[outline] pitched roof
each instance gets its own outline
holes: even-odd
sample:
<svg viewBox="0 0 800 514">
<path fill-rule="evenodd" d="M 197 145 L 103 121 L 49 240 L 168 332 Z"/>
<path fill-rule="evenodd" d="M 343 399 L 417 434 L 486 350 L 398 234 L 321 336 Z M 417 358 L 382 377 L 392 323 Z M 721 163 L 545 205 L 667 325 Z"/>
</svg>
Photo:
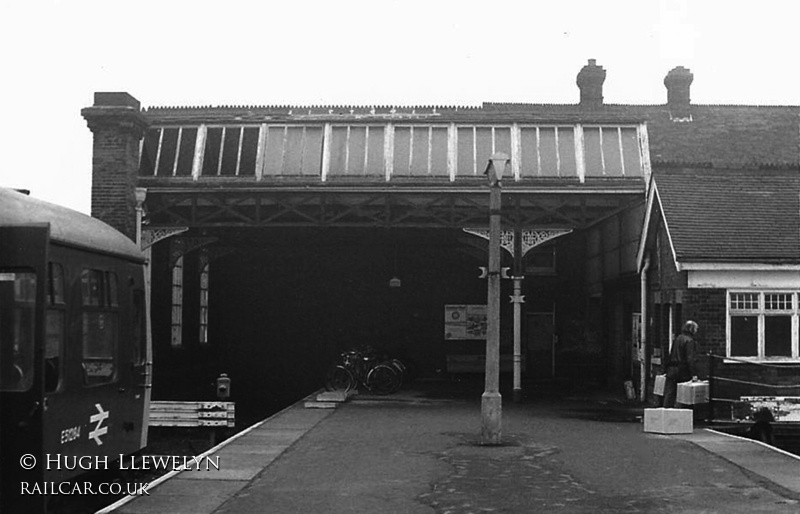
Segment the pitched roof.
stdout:
<svg viewBox="0 0 800 514">
<path fill-rule="evenodd" d="M 757 164 L 786 164 L 797 165 L 800 161 L 800 109 L 796 107 L 729 106 L 692 105 L 691 110 L 692 121 L 674 121 L 663 111 L 651 110 L 647 119 L 652 163 L 675 162 L 707 163 L 720 168 L 731 167 L 740 168 L 751 167 Z"/>
<path fill-rule="evenodd" d="M 800 172 L 796 169 L 710 169 L 686 168 L 664 169 L 653 169 L 653 180 L 656 197 L 660 204 L 678 263 L 696 262 L 780 264 L 800 264 Z"/>
</svg>

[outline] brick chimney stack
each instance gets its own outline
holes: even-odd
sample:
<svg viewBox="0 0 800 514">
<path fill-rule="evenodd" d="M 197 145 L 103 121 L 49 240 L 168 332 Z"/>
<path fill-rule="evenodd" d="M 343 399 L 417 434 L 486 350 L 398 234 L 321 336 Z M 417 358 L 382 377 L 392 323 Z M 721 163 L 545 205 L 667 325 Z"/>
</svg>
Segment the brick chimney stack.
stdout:
<svg viewBox="0 0 800 514">
<path fill-rule="evenodd" d="M 691 117 L 690 104 L 690 87 L 693 80 L 693 75 L 690 70 L 682 66 L 678 66 L 669 71 L 664 80 L 664 83 L 667 89 L 667 103 L 672 119 L 687 119 Z"/>
<path fill-rule="evenodd" d="M 606 71 L 600 66 L 596 65 L 596 59 L 589 59 L 588 64 L 581 69 L 577 76 L 576 82 L 580 90 L 580 107 L 598 108 L 603 105 L 603 84 L 606 77 Z"/>
<path fill-rule="evenodd" d="M 136 199 L 135 194 L 138 171 L 139 143 L 148 124 L 141 112 L 139 101 L 127 93 L 109 92 L 99 92 L 94 94 L 94 106 L 82 109 L 81 113 L 93 134 L 91 215 L 107 223 L 135 241 L 136 237 Z"/>
</svg>

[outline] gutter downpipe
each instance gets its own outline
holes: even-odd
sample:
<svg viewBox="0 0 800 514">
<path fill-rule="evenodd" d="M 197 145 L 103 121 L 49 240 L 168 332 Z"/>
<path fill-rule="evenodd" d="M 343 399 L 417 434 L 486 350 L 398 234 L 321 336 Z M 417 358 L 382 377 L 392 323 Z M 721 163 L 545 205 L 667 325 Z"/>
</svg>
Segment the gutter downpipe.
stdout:
<svg viewBox="0 0 800 514">
<path fill-rule="evenodd" d="M 647 275 L 650 265 L 650 260 L 649 256 L 645 256 L 644 263 L 640 274 L 641 284 L 641 296 L 640 300 L 641 304 L 640 308 L 641 312 L 640 335 L 640 401 L 646 401 L 646 389 L 647 369 L 646 365 L 647 357 L 647 326 L 648 322 L 647 311 Z"/>
</svg>

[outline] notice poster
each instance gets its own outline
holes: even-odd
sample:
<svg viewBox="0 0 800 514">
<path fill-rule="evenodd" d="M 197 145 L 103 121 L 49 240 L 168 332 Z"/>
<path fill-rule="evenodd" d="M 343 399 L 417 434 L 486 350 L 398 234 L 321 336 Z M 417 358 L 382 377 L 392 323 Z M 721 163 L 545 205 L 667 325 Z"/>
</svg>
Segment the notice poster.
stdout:
<svg viewBox="0 0 800 514">
<path fill-rule="evenodd" d="M 450 340 L 477 340 L 486 339 L 487 323 L 487 309 L 486 305 L 445 305 L 445 339 Z"/>
</svg>

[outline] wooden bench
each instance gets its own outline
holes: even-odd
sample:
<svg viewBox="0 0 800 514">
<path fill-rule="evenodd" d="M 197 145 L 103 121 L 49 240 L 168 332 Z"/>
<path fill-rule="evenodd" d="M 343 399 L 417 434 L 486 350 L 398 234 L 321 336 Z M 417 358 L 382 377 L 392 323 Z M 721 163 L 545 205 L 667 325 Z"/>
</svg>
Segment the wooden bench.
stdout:
<svg viewBox="0 0 800 514">
<path fill-rule="evenodd" d="M 150 401 L 149 426 L 160 427 L 226 427 L 231 428 L 235 427 L 235 403 L 218 401 Z"/>
</svg>

